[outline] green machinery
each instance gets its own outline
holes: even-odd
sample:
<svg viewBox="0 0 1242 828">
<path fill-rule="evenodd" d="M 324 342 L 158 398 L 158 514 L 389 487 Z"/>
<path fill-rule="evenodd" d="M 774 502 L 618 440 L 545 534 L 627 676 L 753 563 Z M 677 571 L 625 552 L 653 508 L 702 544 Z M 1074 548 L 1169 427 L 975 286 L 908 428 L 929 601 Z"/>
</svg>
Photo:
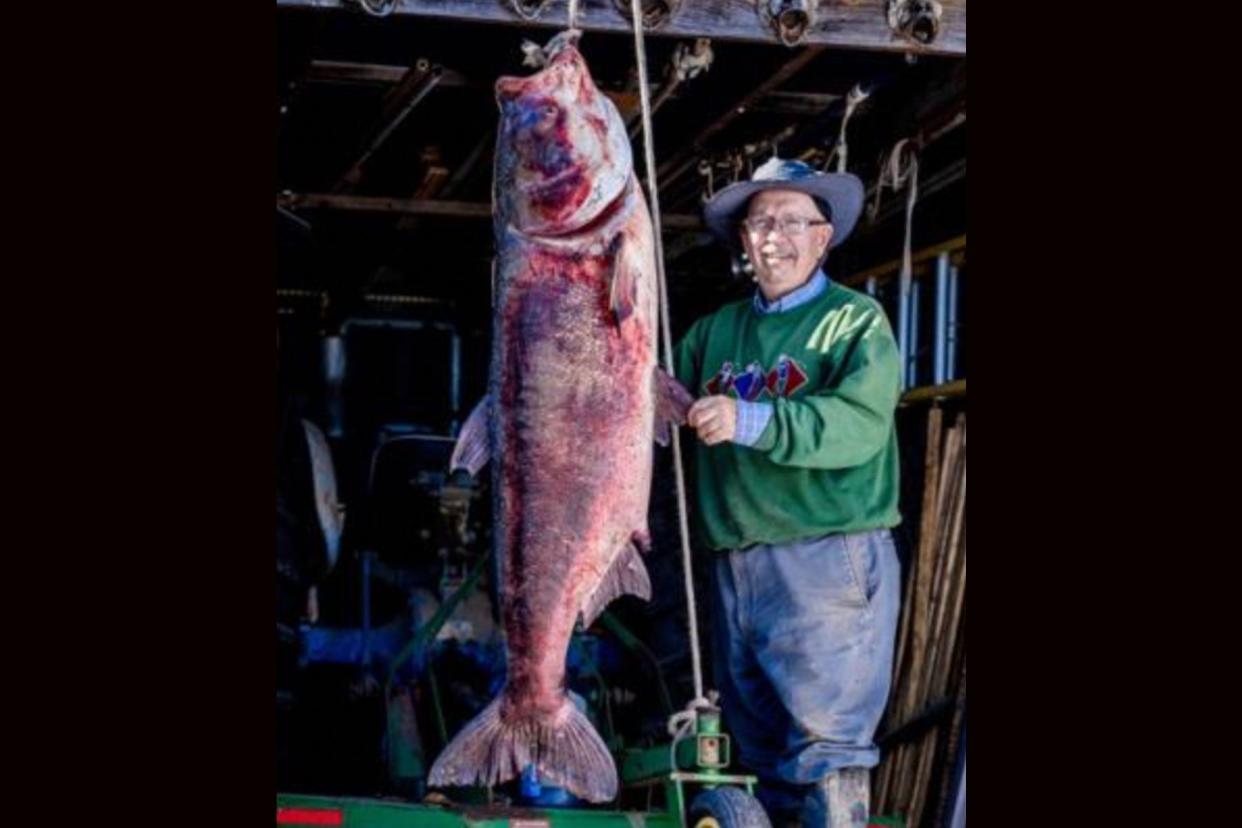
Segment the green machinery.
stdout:
<svg viewBox="0 0 1242 828">
<path fill-rule="evenodd" d="M 614 743 L 622 790 L 620 801 L 625 810 L 545 807 L 514 807 L 499 803 L 490 791 L 479 789 L 457 790 L 455 803 L 436 793 L 418 802 L 400 798 L 356 798 L 277 793 L 277 826 L 342 826 L 346 828 L 550 828 L 554 826 L 684 828 L 766 828 L 770 823 L 754 796 L 755 776 L 726 773 L 732 755 L 730 736 L 722 729 L 720 709 L 703 701 L 671 718 L 675 733 L 670 742 L 647 748 L 626 748 Z M 491 557 L 487 553 L 478 558 L 429 621 L 420 628 L 390 666 L 384 693 L 391 698 L 397 666 L 427 649 L 454 610 L 477 587 Z M 398 707 L 389 707 L 389 764 L 395 778 L 421 778 L 425 771 L 425 758 L 398 737 L 403 713 Z M 607 610 L 598 620 L 628 651 L 655 661 L 642 643 Z M 673 706 L 657 664 L 657 689 L 666 709 Z M 429 682 L 440 726 L 445 729 L 433 673 Z M 905 826 L 895 819 L 872 818 L 870 826 Z"/>
<path fill-rule="evenodd" d="M 624 750 L 619 758 L 622 785 L 629 800 L 645 791 L 651 801 L 662 788 L 661 808 L 623 811 L 567 808 L 518 808 L 496 805 L 485 800 L 469 804 L 451 804 L 442 799 L 415 804 L 394 800 L 344 798 L 282 794 L 277 795 L 277 826 L 341 826 L 347 828 L 569 828 L 756 828 L 768 825 L 768 820 L 752 795 L 756 777 L 724 773 L 730 762 L 730 738 L 722 729 L 719 709 L 699 708 L 687 722 L 686 733 L 665 746 Z M 902 821 L 873 817 L 869 825 L 904 828 Z M 692 802 L 687 801 L 687 787 L 702 791 Z"/>
<path fill-rule="evenodd" d="M 693 823 L 688 822 L 687 786 L 695 786 L 708 791 L 731 785 L 751 795 L 756 779 L 752 776 L 724 773 L 730 761 L 730 738 L 721 728 L 719 710 L 703 707 L 695 712 L 684 735 L 663 746 L 625 750 L 618 758 L 622 785 L 628 798 L 641 797 L 645 791 L 649 800 L 654 800 L 658 789 L 663 806 L 658 810 L 620 811 L 612 810 L 502 807 L 484 802 L 459 805 L 432 803 L 411 804 L 397 801 L 278 794 L 277 799 L 277 824 L 294 826 L 331 825 L 359 828 L 457 828 L 468 825 L 483 828 L 550 828 L 554 826 L 600 826 L 640 826 L 680 828 L 689 824 L 727 826 L 731 823 L 710 813 L 710 804 L 695 809 L 699 816 Z"/>
</svg>

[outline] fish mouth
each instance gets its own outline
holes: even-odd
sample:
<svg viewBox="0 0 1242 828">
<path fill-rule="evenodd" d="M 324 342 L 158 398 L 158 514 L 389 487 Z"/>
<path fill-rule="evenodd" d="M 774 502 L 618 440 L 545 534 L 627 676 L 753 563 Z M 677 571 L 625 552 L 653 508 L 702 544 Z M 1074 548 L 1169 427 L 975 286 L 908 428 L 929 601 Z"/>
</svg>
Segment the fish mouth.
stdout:
<svg viewBox="0 0 1242 828">
<path fill-rule="evenodd" d="M 539 194 L 546 190 L 552 189 L 576 177 L 581 177 L 581 170 L 575 166 L 571 167 L 562 172 L 550 177 L 541 177 L 529 180 L 519 180 L 515 182 L 515 189 L 524 194 Z"/>
</svg>

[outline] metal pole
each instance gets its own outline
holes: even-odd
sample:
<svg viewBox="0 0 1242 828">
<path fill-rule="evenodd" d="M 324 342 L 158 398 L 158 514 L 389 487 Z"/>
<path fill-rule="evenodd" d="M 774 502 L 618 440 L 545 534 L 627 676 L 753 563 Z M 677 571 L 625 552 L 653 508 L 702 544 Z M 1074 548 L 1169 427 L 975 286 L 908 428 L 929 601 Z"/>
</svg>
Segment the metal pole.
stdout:
<svg viewBox="0 0 1242 828">
<path fill-rule="evenodd" d="M 902 378 L 906 389 L 910 388 L 908 364 L 911 350 L 909 324 L 911 291 L 899 285 L 898 292 L 898 346 L 902 369 Z"/>
<path fill-rule="evenodd" d="M 909 338 L 909 346 L 906 354 L 908 370 L 907 381 L 907 388 L 917 387 L 918 377 L 918 366 L 917 362 L 919 335 L 919 312 L 921 284 L 916 281 L 911 284 L 909 303 L 910 307 L 908 316 Z"/>
<path fill-rule="evenodd" d="M 450 435 L 456 436 L 458 425 L 458 416 L 460 409 L 461 346 L 461 336 L 454 330 L 451 340 L 452 355 L 451 360 L 451 384 L 450 393 L 453 416 L 450 425 Z"/>
<path fill-rule="evenodd" d="M 324 375 L 326 390 L 328 425 L 328 435 L 338 439 L 344 436 L 344 410 L 343 387 L 346 370 L 346 351 L 343 335 L 326 336 L 323 340 Z"/>
<path fill-rule="evenodd" d="M 949 254 L 945 252 L 937 256 L 935 294 L 936 308 L 934 324 L 934 364 L 933 385 L 939 385 L 945 383 L 948 375 L 946 367 L 947 345 L 947 319 L 949 267 Z"/>
<path fill-rule="evenodd" d="M 865 289 L 867 294 L 874 298 L 877 294 L 878 286 L 878 280 L 874 276 L 867 279 L 865 285 Z"/>
<path fill-rule="evenodd" d="M 948 379 L 957 379 L 958 375 L 956 356 L 958 339 L 959 293 L 959 267 L 950 265 L 948 279 L 947 316 L 946 325 L 946 375 Z"/>
</svg>

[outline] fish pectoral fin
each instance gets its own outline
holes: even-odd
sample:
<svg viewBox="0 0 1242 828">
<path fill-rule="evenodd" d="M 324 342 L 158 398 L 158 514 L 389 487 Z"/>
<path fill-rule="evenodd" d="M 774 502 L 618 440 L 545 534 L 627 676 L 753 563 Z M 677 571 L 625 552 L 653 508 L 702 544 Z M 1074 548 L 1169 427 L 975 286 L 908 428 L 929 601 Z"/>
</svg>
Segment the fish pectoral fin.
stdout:
<svg viewBox="0 0 1242 828">
<path fill-rule="evenodd" d="M 472 477 L 486 464 L 490 458 L 488 427 L 488 419 L 490 411 L 490 397 L 485 395 L 475 407 L 463 426 L 450 460 L 450 472 L 460 469 L 466 469 Z"/>
<path fill-rule="evenodd" d="M 656 416 L 654 438 L 662 446 L 668 446 L 671 438 L 670 424 L 682 425 L 686 423 L 688 409 L 694 401 L 693 395 L 673 377 L 658 367 L 653 370 L 653 378 L 656 408 Z"/>
<path fill-rule="evenodd" d="M 613 240 L 609 246 L 612 264 L 610 283 L 610 307 L 614 314 L 618 328 L 633 314 L 637 301 L 638 272 L 630 256 L 626 254 L 627 245 L 624 244 L 624 235 L 619 233 Z"/>
<path fill-rule="evenodd" d="M 585 600 L 582 607 L 582 620 L 584 629 L 592 624 L 604 608 L 615 599 L 626 594 L 635 595 L 645 600 L 649 600 L 651 596 L 651 588 L 649 576 L 634 541 L 629 539 L 595 589 Z"/>
</svg>

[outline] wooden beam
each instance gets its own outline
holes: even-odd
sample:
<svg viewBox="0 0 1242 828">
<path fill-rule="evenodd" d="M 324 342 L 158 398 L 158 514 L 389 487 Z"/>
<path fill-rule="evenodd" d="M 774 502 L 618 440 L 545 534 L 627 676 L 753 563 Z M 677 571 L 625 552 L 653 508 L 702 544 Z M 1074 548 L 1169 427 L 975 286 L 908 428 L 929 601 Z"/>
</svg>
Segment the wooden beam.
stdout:
<svg viewBox="0 0 1242 828">
<path fill-rule="evenodd" d="M 305 79 L 306 83 L 345 84 L 388 86 L 400 83 L 411 67 L 387 64 L 372 64 L 337 61 L 311 61 Z M 436 86 L 441 88 L 452 87 L 485 90 L 491 95 L 491 85 L 472 80 L 456 70 L 443 69 L 441 77 Z M 601 90 L 603 94 L 614 102 L 623 116 L 628 118 L 627 113 L 637 112 L 639 96 L 638 91 L 623 91 Z M 652 84 L 650 94 L 656 97 L 662 89 Z"/>
<path fill-rule="evenodd" d="M 962 55 L 966 53 L 966 0 L 941 0 L 943 11 L 940 36 L 928 47 L 898 38 L 888 27 L 884 0 L 819 0 L 815 27 L 807 33 L 804 43 L 831 47 L 929 54 Z M 722 40 L 764 42 L 780 46 L 776 34 L 760 20 L 753 0 L 684 0 L 678 13 L 662 27 L 648 33 L 658 36 L 716 38 Z M 519 17 L 510 3 L 499 0 L 396 0 L 393 14 L 559 29 L 567 25 L 567 2 L 556 0 L 532 22 Z M 582 30 L 628 33 L 633 29 L 612 0 L 580 0 L 577 24 Z M 350 0 L 276 0 L 279 8 L 345 9 L 361 14 Z"/>
<path fill-rule="evenodd" d="M 492 214 L 491 204 L 454 201 L 407 199 L 339 194 L 301 194 L 285 193 L 277 196 L 277 205 L 296 210 L 309 208 L 382 213 L 399 213 L 411 215 L 459 218 L 490 218 Z"/>
<path fill-rule="evenodd" d="M 424 170 L 423 178 L 410 197 L 415 200 L 442 199 L 448 198 L 450 194 L 446 192 L 450 177 L 450 170 L 443 165 L 442 158 L 438 147 L 426 147 L 421 154 L 420 163 Z M 397 225 L 398 231 L 407 232 L 414 230 L 418 225 L 419 217 L 408 215 L 401 215 Z"/>
<path fill-rule="evenodd" d="M 310 62 L 305 79 L 307 82 L 324 83 L 365 84 L 386 85 L 399 83 L 407 74 L 411 67 L 407 66 L 317 60 Z M 471 81 L 459 72 L 451 69 L 443 69 L 438 86 L 443 87 L 482 87 L 482 85 Z"/>
<path fill-rule="evenodd" d="M 915 402 L 956 397 L 964 397 L 966 393 L 966 379 L 962 379 L 936 386 L 924 386 L 913 389 L 904 393 L 900 399 L 900 404 L 906 404 Z"/>
<path fill-rule="evenodd" d="M 289 209 L 329 209 L 381 213 L 398 213 L 410 215 L 456 218 L 491 218 L 493 214 L 491 203 L 361 196 L 342 194 L 307 194 L 284 193 L 276 195 L 277 206 Z M 691 214 L 664 214 L 662 218 L 663 230 L 695 231 L 705 229 L 701 217 Z"/>
<path fill-rule="evenodd" d="M 489 129 L 479 140 L 468 155 L 454 172 L 442 191 L 442 197 L 447 198 L 454 196 L 467 181 L 482 159 L 486 157 L 490 160 L 488 153 L 493 149 L 495 138 L 495 131 Z"/>
<path fill-rule="evenodd" d="M 823 51 L 823 46 L 813 46 L 803 49 L 768 78 L 736 101 L 701 131 L 681 150 L 657 169 L 658 186 L 662 191 L 694 165 L 704 144 L 747 111 L 749 107 L 775 90 L 795 75 Z"/>
<path fill-rule="evenodd" d="M 355 188 L 362 179 L 365 165 L 371 157 L 404 120 L 412 110 L 438 83 L 444 69 L 437 65 L 430 65 L 425 61 L 419 61 L 407 74 L 386 99 L 383 112 L 368 132 L 363 152 L 336 184 L 335 191 L 346 192 Z"/>
<path fill-rule="evenodd" d="M 965 234 L 923 249 L 911 255 L 912 264 L 916 265 L 935 258 L 944 252 L 954 252 L 965 249 L 967 236 Z M 864 284 L 871 277 L 890 276 L 900 271 L 902 260 L 898 258 L 875 266 L 840 280 L 844 285 L 851 286 Z"/>
<path fill-rule="evenodd" d="M 788 115 L 820 115 L 830 105 L 844 97 L 836 94 L 773 91 L 749 107 L 754 112 L 763 112 Z"/>
</svg>

